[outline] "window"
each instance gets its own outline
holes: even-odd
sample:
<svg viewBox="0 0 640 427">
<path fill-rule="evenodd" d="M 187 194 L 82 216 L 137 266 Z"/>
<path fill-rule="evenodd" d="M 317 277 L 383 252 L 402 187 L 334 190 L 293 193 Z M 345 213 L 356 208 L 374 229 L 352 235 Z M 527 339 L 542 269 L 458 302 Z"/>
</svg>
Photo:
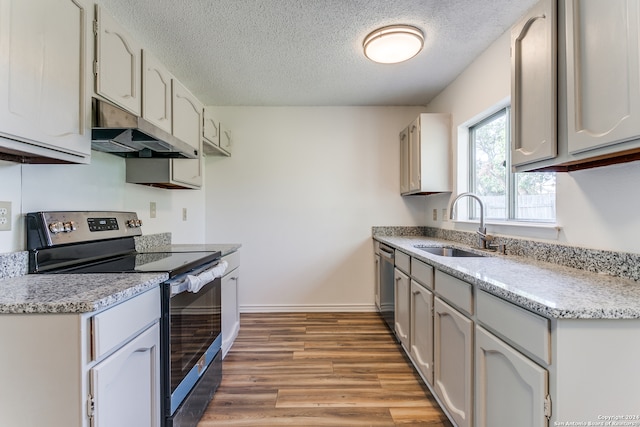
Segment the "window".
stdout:
<svg viewBox="0 0 640 427">
<path fill-rule="evenodd" d="M 470 150 L 470 191 L 481 197 L 486 204 L 485 219 L 504 220 L 535 221 L 543 222 L 555 220 L 555 199 L 556 185 L 555 172 L 541 172 L 511 173 L 510 152 L 509 108 L 505 108 L 469 128 Z M 470 204 L 469 218 L 478 218 L 477 204 Z"/>
</svg>

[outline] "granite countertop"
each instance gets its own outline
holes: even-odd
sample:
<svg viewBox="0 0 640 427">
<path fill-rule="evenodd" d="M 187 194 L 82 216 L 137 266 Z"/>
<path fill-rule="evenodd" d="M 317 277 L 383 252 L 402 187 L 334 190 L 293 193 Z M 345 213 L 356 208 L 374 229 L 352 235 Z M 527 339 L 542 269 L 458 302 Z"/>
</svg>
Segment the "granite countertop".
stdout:
<svg viewBox="0 0 640 427">
<path fill-rule="evenodd" d="M 27 252 L 20 252 L 11 254 L 0 254 L 0 266 L 2 270 L 0 277 L 0 313 L 81 313 L 95 311 L 123 301 L 162 283 L 168 279 L 168 275 L 163 273 L 47 274 L 26 274 L 28 261 Z M 164 235 L 157 235 L 161 238 L 152 235 L 148 237 L 148 245 L 157 243 L 156 246 L 147 246 L 142 248 L 142 252 L 187 252 L 220 251 L 223 256 L 239 250 L 241 244 L 168 244 L 169 238 Z"/>
<path fill-rule="evenodd" d="M 549 318 L 564 319 L 631 319 L 640 318 L 640 284 L 634 280 L 584 271 L 547 262 L 532 261 L 525 258 L 475 250 L 488 256 L 482 257 L 444 257 L 431 254 L 414 247 L 418 245 L 427 246 L 440 246 L 444 245 L 468 249 L 470 247 L 445 240 L 425 237 L 374 236 L 374 239 L 389 245 L 429 264 L 442 271 L 472 284 L 481 289 Z"/>
<path fill-rule="evenodd" d="M 168 273 L 120 273 L 98 274 L 90 274 L 32 274 L 0 280 L 0 313 L 82 313 L 96 311 L 133 297 L 157 286 L 168 279 Z"/>
</svg>

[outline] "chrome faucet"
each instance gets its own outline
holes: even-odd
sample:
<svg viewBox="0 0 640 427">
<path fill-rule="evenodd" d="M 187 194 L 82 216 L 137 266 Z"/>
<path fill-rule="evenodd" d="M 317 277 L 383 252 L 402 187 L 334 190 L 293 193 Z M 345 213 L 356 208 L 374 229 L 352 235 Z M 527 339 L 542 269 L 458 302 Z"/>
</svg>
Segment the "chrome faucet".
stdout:
<svg viewBox="0 0 640 427">
<path fill-rule="evenodd" d="M 469 197 L 476 200 L 479 204 L 480 208 L 480 222 L 479 227 L 477 232 L 478 236 L 478 244 L 479 248 L 484 249 L 490 249 L 489 243 L 493 241 L 494 237 L 486 233 L 486 230 L 484 216 L 485 207 L 484 203 L 476 194 L 468 192 L 460 194 L 454 199 L 449 208 L 450 212 L 450 219 L 454 220 L 455 207 L 458 200 L 464 197 Z"/>
</svg>

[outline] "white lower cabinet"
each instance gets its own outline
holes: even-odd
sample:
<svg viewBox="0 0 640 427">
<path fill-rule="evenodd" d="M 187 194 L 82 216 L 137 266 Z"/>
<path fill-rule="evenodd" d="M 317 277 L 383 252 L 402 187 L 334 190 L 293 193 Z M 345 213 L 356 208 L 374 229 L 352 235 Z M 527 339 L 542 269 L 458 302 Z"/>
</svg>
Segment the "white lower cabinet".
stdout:
<svg viewBox="0 0 640 427">
<path fill-rule="evenodd" d="M 395 327 L 396 336 L 406 351 L 410 351 L 410 310 L 411 288 L 410 279 L 408 275 L 396 268 L 394 274 L 394 281 Z"/>
<path fill-rule="evenodd" d="M 240 317 L 238 301 L 238 297 L 240 274 L 240 253 L 236 251 L 225 256 L 221 259 L 229 263 L 226 273 L 222 278 L 221 288 L 222 310 L 221 316 L 222 330 L 222 342 L 221 346 L 223 359 L 225 357 L 239 333 L 240 323 Z"/>
<path fill-rule="evenodd" d="M 435 392 L 458 427 L 471 427 L 473 402 L 472 396 L 473 378 L 473 321 L 456 310 L 436 296 L 434 304 L 434 386 Z"/>
<path fill-rule="evenodd" d="M 475 364 L 476 369 L 475 378 L 475 415 L 477 427 L 510 427 L 514 426 L 529 427 L 546 427 L 548 423 L 545 408 L 548 386 L 548 372 L 516 350 L 481 327 L 476 325 Z"/>
<path fill-rule="evenodd" d="M 100 312 L 86 313 L 0 314 L 0 409 L 2 426 L 93 427 L 160 427 L 160 380 L 159 345 L 160 291 L 158 287 Z"/>
<path fill-rule="evenodd" d="M 637 419 L 640 399 L 640 371 L 638 366 L 640 319 L 576 318 L 548 318 L 497 296 L 461 279 L 437 269 L 418 258 L 396 250 L 395 289 L 395 331 L 405 351 L 442 408 L 456 427 L 546 427 L 573 423 L 577 425 L 601 425 L 606 414 L 624 414 L 622 421 L 632 422 Z"/>
<path fill-rule="evenodd" d="M 160 410 L 159 379 L 156 373 L 159 369 L 159 326 L 156 322 L 154 325 L 135 338 L 112 355 L 91 369 L 91 394 L 93 398 L 93 427 L 160 426 Z"/>
<path fill-rule="evenodd" d="M 416 367 L 426 381 L 433 386 L 433 293 L 414 280 L 411 280 L 411 308 L 410 336 L 411 348 L 410 355 Z"/>
</svg>

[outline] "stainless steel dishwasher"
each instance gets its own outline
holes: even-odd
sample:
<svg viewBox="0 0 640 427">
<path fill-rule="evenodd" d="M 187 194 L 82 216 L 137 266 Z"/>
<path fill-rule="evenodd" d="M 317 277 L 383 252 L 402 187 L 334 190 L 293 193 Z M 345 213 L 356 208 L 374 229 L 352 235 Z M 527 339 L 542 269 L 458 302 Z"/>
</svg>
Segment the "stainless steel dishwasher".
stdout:
<svg viewBox="0 0 640 427">
<path fill-rule="evenodd" d="M 379 269 L 380 291 L 379 295 L 380 299 L 379 310 L 380 314 L 392 332 L 394 332 L 395 303 L 394 298 L 394 264 L 395 254 L 394 249 L 380 243 L 378 253 L 380 256 Z"/>
</svg>

